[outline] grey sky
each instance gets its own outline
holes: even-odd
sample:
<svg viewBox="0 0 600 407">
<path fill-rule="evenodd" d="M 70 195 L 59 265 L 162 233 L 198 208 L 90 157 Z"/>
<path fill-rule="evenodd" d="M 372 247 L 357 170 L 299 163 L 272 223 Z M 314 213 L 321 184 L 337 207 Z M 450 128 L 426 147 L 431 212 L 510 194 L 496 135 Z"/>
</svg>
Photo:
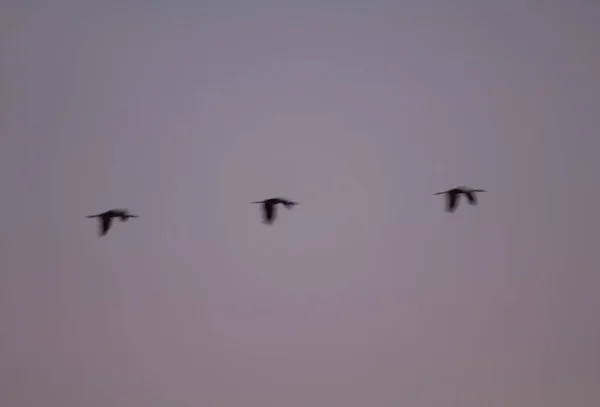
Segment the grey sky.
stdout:
<svg viewBox="0 0 600 407">
<path fill-rule="evenodd" d="M 600 73 L 600 2 L 457 1 L 283 2 L 221 2 L 57 2 L 52 6 L 39 1 L 0 5 L 0 178 L 4 216 L 0 242 L 0 405 L 8 407 L 236 407 L 506 407 L 600 406 L 599 308 L 598 211 Z M 431 194 L 459 185 L 486 189 L 478 206 L 461 205 L 455 214 L 445 214 L 443 198 Z M 115 207 L 126 207 L 142 217 L 115 226 L 104 239 L 97 236 L 97 225 L 84 217 Z M 281 195 L 301 203 L 291 211 L 282 209 L 275 225 L 264 227 L 254 201 Z"/>
</svg>

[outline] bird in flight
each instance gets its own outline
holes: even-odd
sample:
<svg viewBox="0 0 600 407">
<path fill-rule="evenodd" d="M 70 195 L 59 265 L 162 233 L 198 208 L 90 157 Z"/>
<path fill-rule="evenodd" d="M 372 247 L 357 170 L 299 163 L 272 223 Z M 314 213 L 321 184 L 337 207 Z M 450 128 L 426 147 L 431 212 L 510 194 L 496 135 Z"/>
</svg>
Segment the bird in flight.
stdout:
<svg viewBox="0 0 600 407">
<path fill-rule="evenodd" d="M 276 217 L 276 205 L 280 204 L 284 205 L 287 209 L 291 209 L 293 206 L 299 203 L 291 201 L 283 198 L 273 198 L 260 201 L 256 201 L 251 203 L 263 204 L 263 224 L 272 224 Z"/>
<path fill-rule="evenodd" d="M 446 191 L 435 193 L 434 195 L 446 194 L 446 209 L 448 212 L 452 212 L 456 209 L 460 195 L 463 194 L 471 205 L 477 205 L 477 198 L 475 194 L 477 192 L 486 192 L 485 190 L 479 189 L 473 189 L 465 187 L 458 187 Z"/>
<path fill-rule="evenodd" d="M 100 228 L 99 232 L 100 236 L 105 236 L 112 224 L 113 218 L 119 218 L 123 222 L 128 220 L 128 218 L 137 218 L 140 216 L 129 214 L 128 210 L 124 209 L 113 209 L 106 212 L 95 215 L 86 216 L 86 218 L 98 218 L 100 223 Z"/>
</svg>

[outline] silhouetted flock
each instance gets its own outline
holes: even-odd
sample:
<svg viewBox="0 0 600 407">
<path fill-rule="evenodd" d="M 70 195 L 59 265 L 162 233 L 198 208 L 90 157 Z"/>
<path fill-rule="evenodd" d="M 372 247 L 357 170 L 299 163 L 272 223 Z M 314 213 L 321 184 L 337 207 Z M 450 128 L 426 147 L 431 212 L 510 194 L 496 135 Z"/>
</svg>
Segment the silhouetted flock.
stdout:
<svg viewBox="0 0 600 407">
<path fill-rule="evenodd" d="M 485 190 L 477 189 L 473 189 L 465 187 L 458 187 L 446 191 L 435 193 L 434 195 L 446 194 L 446 210 L 449 212 L 454 212 L 458 205 L 459 199 L 461 195 L 465 196 L 471 205 L 477 204 L 476 192 L 486 192 Z M 119 218 L 122 222 L 126 221 L 130 218 L 138 218 L 139 216 L 130 214 L 127 209 L 113 209 L 103 213 L 87 216 L 87 218 L 98 218 L 100 227 L 99 232 L 100 236 L 106 235 L 111 226 L 114 218 Z M 277 214 L 277 205 L 280 204 L 284 206 L 289 210 L 299 203 L 282 198 L 272 198 L 261 201 L 251 202 L 258 204 L 262 204 L 263 224 L 273 224 Z"/>
</svg>

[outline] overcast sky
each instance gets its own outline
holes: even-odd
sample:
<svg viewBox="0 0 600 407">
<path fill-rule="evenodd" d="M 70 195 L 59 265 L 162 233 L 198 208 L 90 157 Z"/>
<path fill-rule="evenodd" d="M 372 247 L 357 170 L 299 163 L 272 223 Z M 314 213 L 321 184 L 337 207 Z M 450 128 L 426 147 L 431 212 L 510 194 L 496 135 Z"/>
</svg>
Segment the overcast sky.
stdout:
<svg viewBox="0 0 600 407">
<path fill-rule="evenodd" d="M 0 239 L 0 405 L 7 407 L 580 407 L 600 405 L 600 305 L 599 214 L 600 134 L 600 3 L 592 1 L 465 0 L 273 1 L 5 1 L 0 4 L 0 178 L 3 221 Z M 460 185 L 486 189 L 476 207 L 463 203 L 453 215 L 444 212 L 444 198 L 431 194 Z M 84 216 L 114 208 L 128 208 L 141 218 L 116 223 L 106 237 L 99 239 L 97 222 Z M 281 209 L 274 226 L 262 225 L 256 200 L 284 196 L 301 203 L 291 210 Z"/>
</svg>

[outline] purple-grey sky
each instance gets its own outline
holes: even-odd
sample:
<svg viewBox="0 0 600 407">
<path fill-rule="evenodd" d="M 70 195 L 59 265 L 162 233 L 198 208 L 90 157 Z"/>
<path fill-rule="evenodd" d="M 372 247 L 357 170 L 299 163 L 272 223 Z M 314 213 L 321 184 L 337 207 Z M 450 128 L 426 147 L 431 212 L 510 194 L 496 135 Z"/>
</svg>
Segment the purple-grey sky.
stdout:
<svg viewBox="0 0 600 407">
<path fill-rule="evenodd" d="M 0 175 L 3 224 L 0 240 L 0 406 L 9 407 L 584 407 L 600 405 L 599 237 L 600 109 L 600 2 L 583 1 L 294 1 L 106 1 L 6 2 L 0 5 Z M 486 189 L 478 206 L 462 205 L 454 215 L 444 212 L 443 198 L 431 194 L 459 185 Z M 291 211 L 283 209 L 272 228 L 261 224 L 259 208 L 249 202 L 280 195 L 301 202 Z M 117 224 L 105 238 L 98 238 L 96 222 L 84 216 L 122 206 L 142 217 Z"/>
</svg>

